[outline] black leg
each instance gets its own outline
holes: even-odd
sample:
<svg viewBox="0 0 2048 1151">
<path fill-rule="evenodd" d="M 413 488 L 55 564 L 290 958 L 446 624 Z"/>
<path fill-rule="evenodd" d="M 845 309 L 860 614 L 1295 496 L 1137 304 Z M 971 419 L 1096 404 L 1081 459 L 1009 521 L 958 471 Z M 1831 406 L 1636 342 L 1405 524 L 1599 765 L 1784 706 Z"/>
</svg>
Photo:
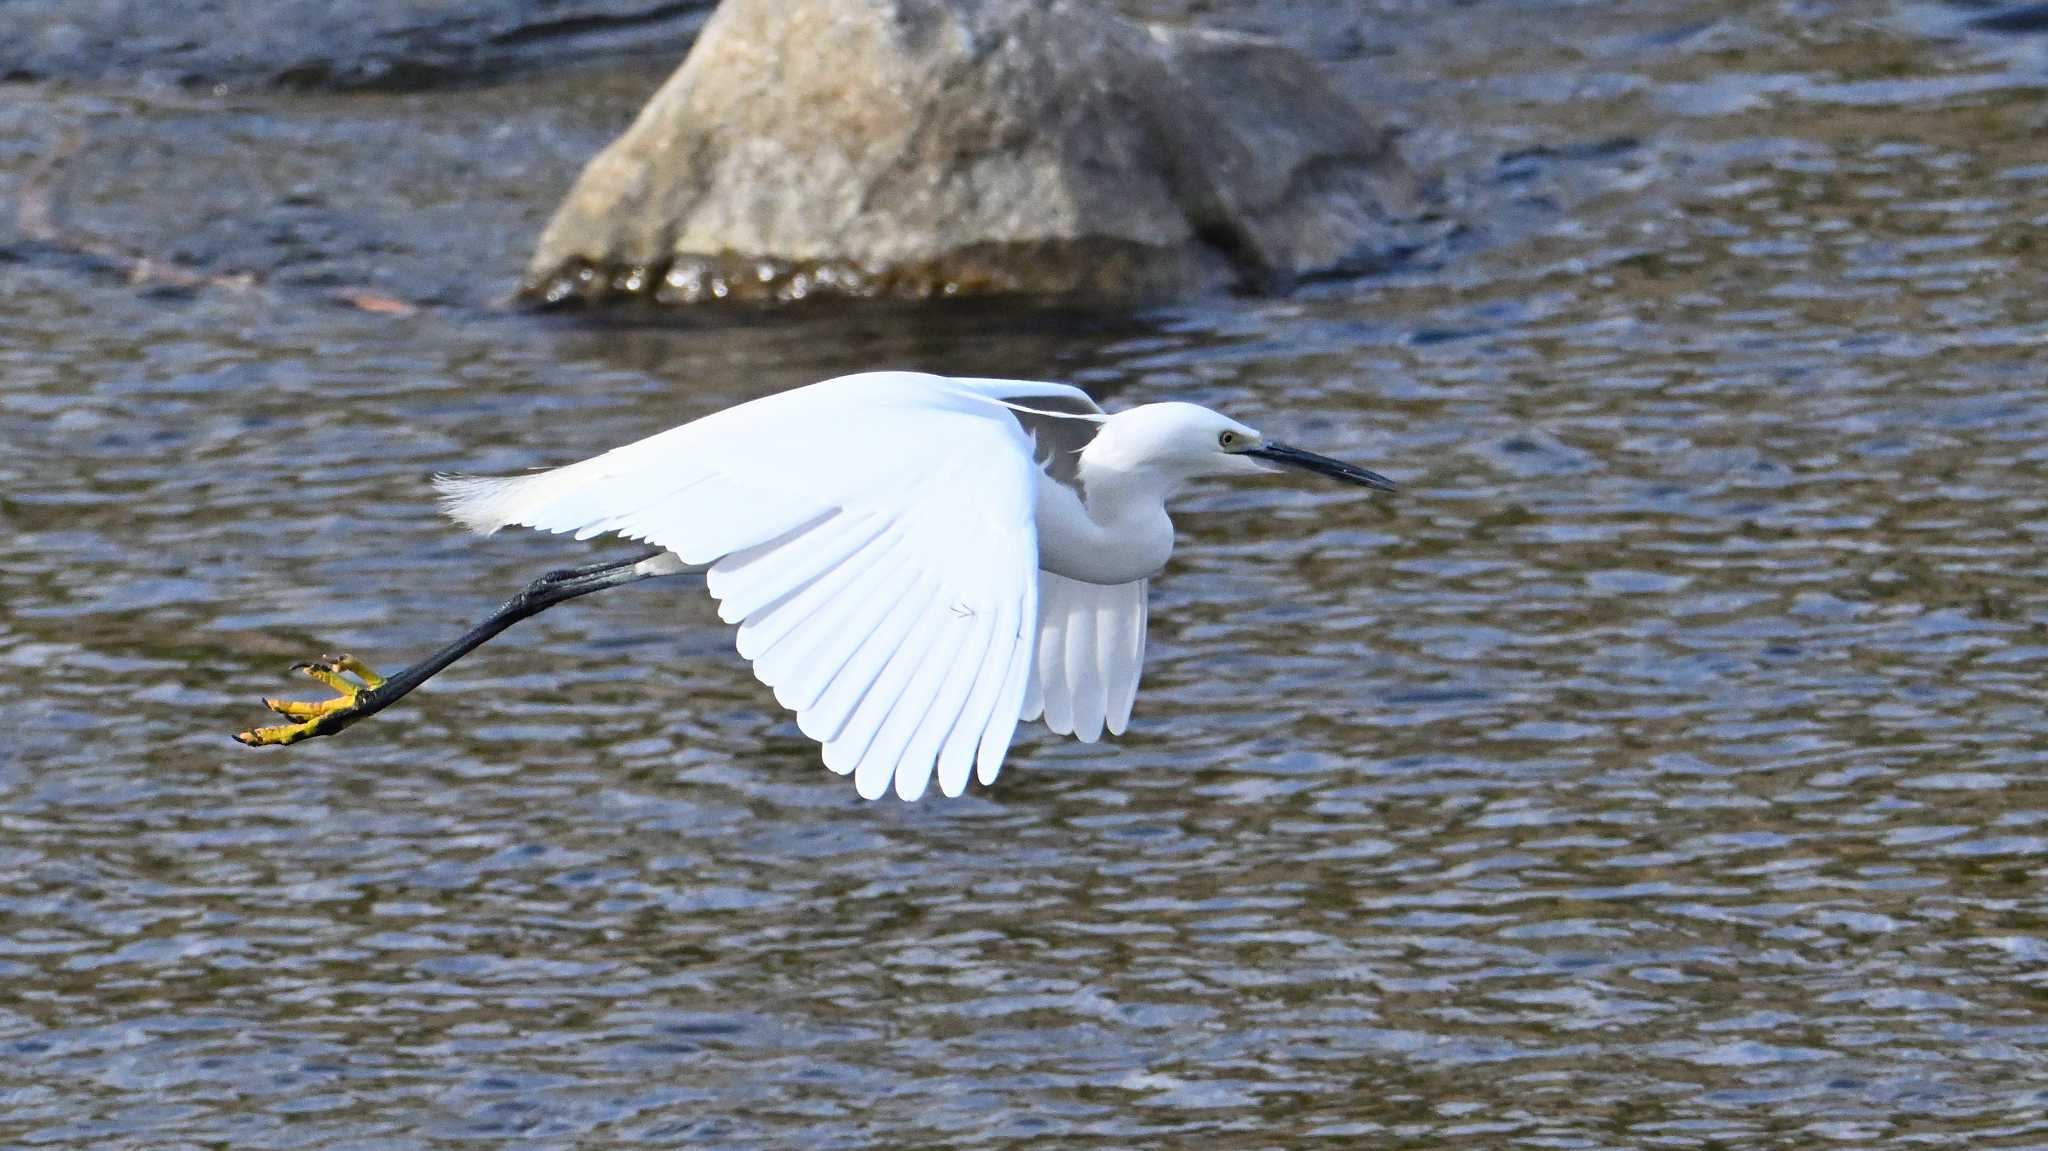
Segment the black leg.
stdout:
<svg viewBox="0 0 2048 1151">
<path fill-rule="evenodd" d="M 376 674 L 359 661 L 347 655 L 324 657 L 321 661 L 299 664 L 295 668 L 341 693 L 334 699 L 310 703 L 265 699 L 265 705 L 296 722 L 259 728 L 237 734 L 235 739 L 249 746 L 285 745 L 338 732 L 392 704 L 473 650 L 519 622 L 567 600 L 646 579 L 654 574 L 636 570 L 639 564 L 662 553 L 655 551 L 636 557 L 550 572 L 540 577 L 465 634 L 424 659 L 386 678 Z"/>
</svg>

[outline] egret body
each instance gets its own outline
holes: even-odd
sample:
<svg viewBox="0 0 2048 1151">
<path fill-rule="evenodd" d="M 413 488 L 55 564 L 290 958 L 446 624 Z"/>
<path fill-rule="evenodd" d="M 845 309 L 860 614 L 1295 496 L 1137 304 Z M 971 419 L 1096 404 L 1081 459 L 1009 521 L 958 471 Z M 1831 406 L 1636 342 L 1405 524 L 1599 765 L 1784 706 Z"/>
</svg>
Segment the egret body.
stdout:
<svg viewBox="0 0 2048 1151">
<path fill-rule="evenodd" d="M 1049 383 L 876 372 L 847 376 L 751 401 L 575 464 L 521 477 L 437 477 L 447 513 L 480 533 L 516 525 L 588 538 L 608 534 L 652 544 L 653 554 L 544 575 L 464 637 L 387 680 L 346 655 L 299 667 L 340 694 L 322 702 L 264 701 L 293 722 L 238 734 L 250 746 L 285 744 L 332 733 L 376 712 L 513 623 L 570 598 L 652 577 L 701 571 L 744 656 L 836 772 L 852 775 L 860 796 L 920 798 L 935 777 L 944 795 L 959 795 L 972 773 L 986 786 L 996 777 L 1020 719 L 1091 742 L 1128 725 L 1144 658 L 1148 581 L 1166 565 L 1175 542 L 1166 502 L 1193 478 L 1300 468 L 1378 490 L 1394 486 L 1376 473 L 1266 439 L 1252 428 L 1194 403 L 1157 403 L 1106 414 L 1080 389 Z"/>
</svg>

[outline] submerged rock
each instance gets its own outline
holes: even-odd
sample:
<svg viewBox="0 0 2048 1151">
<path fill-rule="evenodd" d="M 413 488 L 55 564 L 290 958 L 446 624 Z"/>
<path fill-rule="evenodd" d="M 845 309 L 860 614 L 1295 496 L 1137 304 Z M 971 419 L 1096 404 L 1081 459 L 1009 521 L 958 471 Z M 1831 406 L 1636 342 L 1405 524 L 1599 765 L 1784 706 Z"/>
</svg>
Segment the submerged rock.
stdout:
<svg viewBox="0 0 2048 1151">
<path fill-rule="evenodd" d="M 918 296 L 1004 294 L 1155 298 L 1227 285 L 1268 287 L 1339 267 L 1370 266 L 1400 249 L 1419 186 L 1392 148 L 1391 133 L 1335 93 L 1299 53 L 1260 37 L 1138 24 L 1080 0 L 726 0 L 706 25 L 693 51 L 625 133 L 588 165 L 540 239 L 523 292 L 541 303 L 592 302 L 621 295 L 682 304 L 710 298 L 792 298 L 817 294 Z"/>
</svg>

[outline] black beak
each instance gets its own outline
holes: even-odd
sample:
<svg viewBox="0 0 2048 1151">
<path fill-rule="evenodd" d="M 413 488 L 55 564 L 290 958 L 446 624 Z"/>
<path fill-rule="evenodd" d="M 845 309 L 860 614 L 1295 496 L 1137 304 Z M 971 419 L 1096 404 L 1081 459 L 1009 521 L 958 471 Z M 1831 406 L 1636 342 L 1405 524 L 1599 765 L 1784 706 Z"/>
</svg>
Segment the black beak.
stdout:
<svg viewBox="0 0 2048 1151">
<path fill-rule="evenodd" d="M 1261 447 L 1245 451 L 1245 455 L 1282 465 L 1325 475 L 1345 482 L 1383 491 L 1395 491 L 1397 485 L 1382 475 L 1335 459 L 1277 442 L 1269 442 Z"/>
</svg>

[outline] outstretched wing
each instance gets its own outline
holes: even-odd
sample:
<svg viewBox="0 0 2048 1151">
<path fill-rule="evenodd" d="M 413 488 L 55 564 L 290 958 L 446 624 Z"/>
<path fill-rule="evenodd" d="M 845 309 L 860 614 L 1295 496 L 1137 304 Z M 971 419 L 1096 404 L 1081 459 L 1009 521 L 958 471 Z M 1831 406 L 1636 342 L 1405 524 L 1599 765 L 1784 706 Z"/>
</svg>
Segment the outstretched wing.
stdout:
<svg viewBox="0 0 2048 1151">
<path fill-rule="evenodd" d="M 1037 472 L 1030 439 L 1005 409 L 944 379 L 907 373 L 868 373 L 769 396 L 555 471 L 503 479 L 440 479 L 449 514 L 480 531 L 515 524 L 588 537 L 609 532 L 668 548 L 689 564 L 708 564 L 707 582 L 725 620 L 739 624 L 737 647 L 807 735 L 823 744 L 827 767 L 853 776 L 859 795 L 875 799 L 891 787 L 906 801 L 921 797 L 935 773 L 946 796 L 963 792 L 971 767 L 986 785 L 999 771 L 1022 709 L 1038 627 L 1037 545 L 1034 518 Z"/>
<path fill-rule="evenodd" d="M 1149 580 L 1116 585 L 1095 585 L 1040 571 L 1039 577 L 1039 627 L 1036 645 L 1036 674 L 1027 695 L 1022 719 L 1028 721 L 1043 717 L 1048 728 L 1058 734 L 1071 734 L 1084 742 L 1094 743 L 1106 729 L 1119 736 L 1128 725 L 1142 669 L 1146 639 Z"/>
</svg>

